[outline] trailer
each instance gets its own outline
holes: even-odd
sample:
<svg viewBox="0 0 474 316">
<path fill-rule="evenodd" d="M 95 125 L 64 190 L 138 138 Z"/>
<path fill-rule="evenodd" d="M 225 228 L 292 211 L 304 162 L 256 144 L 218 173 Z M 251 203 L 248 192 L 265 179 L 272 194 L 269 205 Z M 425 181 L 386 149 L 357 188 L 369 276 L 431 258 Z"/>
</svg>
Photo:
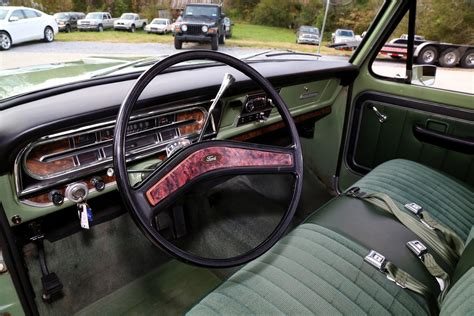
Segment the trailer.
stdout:
<svg viewBox="0 0 474 316">
<path fill-rule="evenodd" d="M 452 44 L 426 40 L 420 36 L 415 36 L 414 47 L 414 62 L 418 64 L 426 64 L 430 65 L 437 64 L 442 67 L 454 67 L 458 65 L 463 68 L 474 68 L 474 46 L 472 45 Z M 402 36 L 402 37 L 395 39 L 384 45 L 379 54 L 388 56 L 395 59 L 407 59 L 407 36 Z"/>
</svg>

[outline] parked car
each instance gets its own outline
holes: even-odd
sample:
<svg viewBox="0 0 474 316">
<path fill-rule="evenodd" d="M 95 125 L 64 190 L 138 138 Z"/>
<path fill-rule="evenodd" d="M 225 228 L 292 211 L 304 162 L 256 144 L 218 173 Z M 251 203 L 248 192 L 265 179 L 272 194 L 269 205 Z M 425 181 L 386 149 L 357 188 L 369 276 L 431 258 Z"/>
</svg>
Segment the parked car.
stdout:
<svg viewBox="0 0 474 316">
<path fill-rule="evenodd" d="M 106 12 L 92 12 L 87 14 L 85 18 L 78 21 L 78 29 L 81 31 L 92 30 L 101 32 L 106 29 L 110 29 L 114 27 L 114 23 L 115 19 L 113 19 L 110 13 Z"/>
<path fill-rule="evenodd" d="M 230 18 L 229 17 L 225 17 L 223 20 L 223 21 L 225 28 L 225 32 L 226 38 L 231 38 L 232 36 L 232 29 L 234 25 L 234 23 L 232 23 Z"/>
<path fill-rule="evenodd" d="M 344 43 L 353 42 L 357 41 L 355 36 L 354 31 L 347 29 L 337 29 L 334 34 L 333 32 L 332 35 L 332 43 L 335 44 L 339 44 Z"/>
<path fill-rule="evenodd" d="M 296 38 L 296 43 L 299 44 L 309 44 L 318 45 L 319 43 L 320 32 L 318 28 L 310 26 L 302 25 L 304 26 L 300 26 L 296 34 L 297 40 Z"/>
<path fill-rule="evenodd" d="M 125 30 L 129 31 L 133 33 L 138 28 L 142 28 L 143 30 L 148 23 L 148 19 L 140 19 L 139 15 L 135 13 L 124 13 L 120 18 L 114 21 L 114 25 L 113 26 L 115 30 Z"/>
<path fill-rule="evenodd" d="M 83 19 L 85 18 L 85 14 L 80 12 L 60 12 L 54 14 L 57 24 L 58 22 L 59 31 L 70 32 L 73 30 L 77 29 L 77 24 L 78 20 Z"/>
<path fill-rule="evenodd" d="M 24 7 L 5 6 L 0 8 L 0 50 L 6 50 L 10 49 L 12 45 L 28 41 L 43 40 L 47 42 L 52 42 L 55 36 L 58 32 L 58 26 L 53 16 L 47 14 L 35 9 Z"/>
<path fill-rule="evenodd" d="M 172 21 L 169 19 L 160 18 L 156 18 L 152 20 L 150 24 L 145 26 L 144 30 L 148 33 L 166 34 L 172 32 Z"/>
<path fill-rule="evenodd" d="M 222 12 L 222 6 L 218 4 L 188 4 L 185 8 L 181 20 L 175 30 L 175 39 L 174 41 L 176 49 L 182 49 L 182 42 L 198 42 L 202 43 L 210 41 L 212 50 L 217 50 L 219 44 L 224 44 L 226 38 L 223 20 L 225 16 Z"/>
</svg>

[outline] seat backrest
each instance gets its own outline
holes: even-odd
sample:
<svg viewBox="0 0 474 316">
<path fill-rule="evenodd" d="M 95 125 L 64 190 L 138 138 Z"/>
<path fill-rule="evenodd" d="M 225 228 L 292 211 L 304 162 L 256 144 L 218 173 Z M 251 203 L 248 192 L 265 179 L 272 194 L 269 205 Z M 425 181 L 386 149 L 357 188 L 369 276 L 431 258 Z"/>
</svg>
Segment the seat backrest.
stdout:
<svg viewBox="0 0 474 316">
<path fill-rule="evenodd" d="M 468 238 L 467 242 L 468 242 L 452 276 L 452 285 L 447 294 L 442 304 L 440 314 L 443 315 L 470 315 L 474 314 L 474 240 Z M 474 229 L 471 229 L 471 236 Z"/>
</svg>

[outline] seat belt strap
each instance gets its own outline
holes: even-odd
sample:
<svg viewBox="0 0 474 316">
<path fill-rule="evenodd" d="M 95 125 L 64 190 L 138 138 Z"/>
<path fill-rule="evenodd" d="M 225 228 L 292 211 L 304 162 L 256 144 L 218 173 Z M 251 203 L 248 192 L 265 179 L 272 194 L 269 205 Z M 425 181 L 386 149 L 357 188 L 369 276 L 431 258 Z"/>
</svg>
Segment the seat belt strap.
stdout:
<svg viewBox="0 0 474 316">
<path fill-rule="evenodd" d="M 422 223 L 430 229 L 438 230 L 444 237 L 449 246 L 456 252 L 460 257 L 465 247 L 463 240 L 452 230 L 442 225 L 437 221 L 421 206 L 415 203 L 408 203 L 404 205 L 404 207 L 414 213 L 419 219 Z"/>
<path fill-rule="evenodd" d="M 438 309 L 438 304 L 435 296 L 429 288 L 408 273 L 399 268 L 394 264 L 388 260 L 381 254 L 374 250 L 370 250 L 369 254 L 363 260 L 371 265 L 376 268 L 385 275 L 387 279 L 393 282 L 402 288 L 410 290 L 423 296 L 427 301 L 431 309 L 434 305 Z M 431 311 L 433 314 L 433 309 Z M 434 314 L 436 314 L 435 310 Z"/>
<path fill-rule="evenodd" d="M 449 276 L 436 261 L 434 257 L 428 252 L 428 248 L 424 244 L 417 240 L 407 242 L 406 246 L 410 249 L 410 251 L 414 254 L 421 260 L 425 267 L 432 276 L 435 277 L 440 286 L 440 294 L 438 298 L 439 305 L 444 299 L 444 297 L 450 284 L 450 280 Z"/>
<path fill-rule="evenodd" d="M 446 263 L 450 265 L 453 271 L 459 258 L 459 257 L 455 251 L 442 239 L 438 235 L 436 231 L 428 228 L 422 223 L 420 221 L 404 211 L 400 210 L 394 201 L 387 195 L 383 193 L 372 193 L 368 194 L 360 191 L 360 188 L 352 188 L 346 192 L 346 195 L 367 201 L 377 206 L 381 209 L 388 212 L 393 215 L 405 226 L 421 238 L 435 251 L 441 256 Z"/>
</svg>

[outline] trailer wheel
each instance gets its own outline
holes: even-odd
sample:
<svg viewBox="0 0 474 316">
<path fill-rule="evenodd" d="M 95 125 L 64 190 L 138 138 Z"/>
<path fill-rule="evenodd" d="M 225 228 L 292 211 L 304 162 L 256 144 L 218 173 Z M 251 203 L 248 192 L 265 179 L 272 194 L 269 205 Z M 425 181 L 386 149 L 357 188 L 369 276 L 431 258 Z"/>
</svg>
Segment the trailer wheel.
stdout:
<svg viewBox="0 0 474 316">
<path fill-rule="evenodd" d="M 417 58 L 417 63 L 420 64 L 427 64 L 432 65 L 437 61 L 438 57 L 438 50 L 433 46 L 428 46 L 424 48 L 423 48 L 419 54 Z"/>
<path fill-rule="evenodd" d="M 474 68 L 474 49 L 469 49 L 460 60 L 460 64 L 462 68 Z"/>
<path fill-rule="evenodd" d="M 439 62 L 440 66 L 445 67 L 455 67 L 459 61 L 460 59 L 460 55 L 458 50 L 454 48 L 449 48 L 445 50 L 441 53 L 439 60 Z"/>
</svg>

